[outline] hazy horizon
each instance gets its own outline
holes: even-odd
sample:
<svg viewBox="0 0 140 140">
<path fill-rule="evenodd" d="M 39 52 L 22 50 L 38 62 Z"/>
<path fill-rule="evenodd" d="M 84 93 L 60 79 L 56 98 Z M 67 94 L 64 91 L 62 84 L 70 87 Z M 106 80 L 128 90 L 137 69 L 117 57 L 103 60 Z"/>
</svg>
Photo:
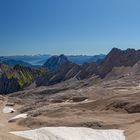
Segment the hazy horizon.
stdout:
<svg viewBox="0 0 140 140">
<path fill-rule="evenodd" d="M 72 56 L 89 56 L 102 55 L 107 55 L 102 53 L 98 54 L 89 55 L 87 54 L 65 54 L 61 53 L 59 54 L 24 54 L 18 55 L 20 54 L 14 55 L 0 55 L 0 57 L 4 57 L 15 56 L 44 56 L 42 55 L 46 56 L 44 55 L 52 56 L 56 55 L 60 56 L 58 55 Z"/>
<path fill-rule="evenodd" d="M 66 54 L 62 53 L 52 54 L 46 54 L 48 53 L 44 54 L 46 53 L 42 54 L 44 53 L 40 54 L 22 54 L 8 55 L 0 55 L 0 57 L 4 57 L 15 56 L 44 56 L 42 55 L 46 56 L 44 55 L 48 56 L 46 55 L 50 56 L 57 55 L 57 56 L 61 55 L 70 56 L 89 56 L 102 55 L 107 55 L 113 48 L 117 48 L 118 47 L 114 47 L 110 49 L 107 53 L 103 53 L 101 52 L 97 54 L 83 54 L 85 53 L 81 54 Z M 123 48 L 119 48 L 117 49 L 125 50 L 129 49 L 140 50 L 138 47 L 138 49 L 136 48 L 127 48 L 121 49 Z"/>
</svg>

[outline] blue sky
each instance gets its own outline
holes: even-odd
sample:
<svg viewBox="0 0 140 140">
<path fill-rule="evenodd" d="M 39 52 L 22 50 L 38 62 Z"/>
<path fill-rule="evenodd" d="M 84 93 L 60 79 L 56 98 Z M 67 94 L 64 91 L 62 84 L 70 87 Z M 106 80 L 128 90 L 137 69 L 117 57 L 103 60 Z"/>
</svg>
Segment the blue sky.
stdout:
<svg viewBox="0 0 140 140">
<path fill-rule="evenodd" d="M 112 47 L 116 47 L 124 49 L 129 48 L 133 48 L 140 49 L 140 1 L 138 0 L 0 0 L 0 55 L 4 55 L 41 54 L 85 54 L 92 55 L 102 53 L 107 53 Z"/>
</svg>

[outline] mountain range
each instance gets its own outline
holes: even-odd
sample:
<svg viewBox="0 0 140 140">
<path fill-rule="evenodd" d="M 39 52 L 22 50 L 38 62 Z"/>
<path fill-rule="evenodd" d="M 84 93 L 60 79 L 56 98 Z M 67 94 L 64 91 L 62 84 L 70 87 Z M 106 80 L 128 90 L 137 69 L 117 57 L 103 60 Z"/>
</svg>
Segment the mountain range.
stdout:
<svg viewBox="0 0 140 140">
<path fill-rule="evenodd" d="M 140 50 L 136 50 L 132 49 L 122 50 L 115 48 L 113 48 L 109 53 L 102 61 L 100 64 L 94 62 L 90 63 L 85 63 L 82 65 L 80 65 L 67 61 L 59 66 L 59 68 L 54 70 L 55 71 L 48 71 L 46 74 L 46 76 L 42 76 L 44 77 L 38 79 L 36 83 L 37 83 L 38 86 L 43 85 L 47 85 L 54 84 L 73 78 L 77 78 L 75 79 L 81 80 L 89 78 L 95 75 L 102 79 L 106 77 L 113 69 L 113 68 L 118 67 L 124 66 L 125 67 L 131 67 L 135 65 L 140 59 Z M 53 59 L 52 57 L 51 61 Z"/>
<path fill-rule="evenodd" d="M 39 65 L 39 66 L 44 64 L 46 61 L 48 59 L 52 56 L 54 55 L 24 55 L 22 56 L 4 56 L 4 58 L 8 59 L 12 60 L 10 59 L 17 61 L 22 61 L 32 65 Z M 104 54 L 101 54 L 97 55 L 90 56 L 86 55 L 66 55 L 67 59 L 72 62 L 78 64 L 82 64 L 88 62 L 96 62 L 96 61 L 104 59 L 105 55 Z"/>
<path fill-rule="evenodd" d="M 31 64 L 21 60 L 18 60 L 5 57 L 0 57 L 0 64 L 5 64 L 11 66 L 13 66 L 19 64 L 23 66 L 27 66 L 32 67 L 32 65 Z"/>
<path fill-rule="evenodd" d="M 63 55 L 57 56 L 53 56 L 49 57 L 49 55 L 37 55 L 35 56 L 18 56 L 4 57 L 0 57 L 0 70 L 1 74 L 0 79 L 0 92 L 1 94 L 5 94 L 21 90 L 26 87 L 33 83 L 35 80 L 37 84 L 39 80 L 44 74 L 48 69 L 49 73 L 51 70 L 52 72 L 56 70 L 63 64 L 68 63 L 72 63 L 67 57 Z M 33 61 L 36 62 L 40 59 L 45 59 L 46 57 L 46 62 L 42 65 L 39 66 L 35 65 L 31 65 L 33 64 Z M 85 58 L 86 56 L 71 56 L 71 58 L 75 58 L 75 61 L 79 60 L 81 63 L 81 59 L 80 58 L 82 58 L 82 62 L 86 61 Z M 95 56 L 95 60 L 91 60 L 93 61 L 97 60 L 98 56 Z M 103 56 L 102 54 L 101 58 L 99 54 L 99 58 L 100 60 Z M 78 64 L 74 64 L 77 65 L 78 67 Z M 77 57 L 78 57 L 77 60 L 76 57 Z M 90 58 L 89 56 L 88 59 Z M 29 61 L 30 63 L 28 63 Z M 32 64 L 30 64 L 31 62 Z"/>
<path fill-rule="evenodd" d="M 37 86 L 46 86 L 55 84 L 68 80 L 72 79 L 81 80 L 87 79 L 93 77 L 98 77 L 99 79 L 103 79 L 107 77 L 113 77 L 113 73 L 117 72 L 119 68 L 119 73 L 124 73 L 124 69 L 132 66 L 133 72 L 136 67 L 135 64 L 137 64 L 140 59 L 140 50 L 130 49 L 125 50 L 121 50 L 117 48 L 113 48 L 105 57 L 105 58 L 100 61 L 100 56 L 98 60 L 96 55 L 96 62 L 91 62 L 80 64 L 75 63 L 69 60 L 67 56 L 63 55 L 57 56 L 52 56 L 46 60 L 46 62 L 39 68 L 32 68 L 28 63 L 24 63 L 20 60 L 10 60 L 6 58 L 1 57 L 0 61 L 1 65 L 1 86 L 1 90 L 2 88 L 1 93 L 8 93 L 12 91 L 16 91 L 20 90 L 24 87 L 29 85 L 35 82 Z M 8 85 L 11 85 L 6 89 L 8 90 L 4 92 L 4 85 L 7 85 L 6 81 L 8 81 Z M 16 90 L 10 90 L 10 87 L 14 87 L 12 85 L 11 83 L 14 83 Z"/>
</svg>

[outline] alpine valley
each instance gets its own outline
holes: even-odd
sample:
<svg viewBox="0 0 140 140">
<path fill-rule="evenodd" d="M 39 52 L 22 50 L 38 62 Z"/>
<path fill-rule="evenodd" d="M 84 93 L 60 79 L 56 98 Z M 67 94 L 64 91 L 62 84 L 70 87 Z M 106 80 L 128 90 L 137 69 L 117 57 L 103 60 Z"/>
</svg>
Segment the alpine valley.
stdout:
<svg viewBox="0 0 140 140">
<path fill-rule="evenodd" d="M 139 140 L 140 136 L 140 50 L 131 49 L 121 50 L 117 48 L 113 48 L 107 55 L 85 56 L 73 56 L 75 55 L 67 56 L 62 54 L 57 56 L 46 55 L 26 56 L 18 56 L 0 57 L 0 109 L 1 113 L 0 118 L 0 138 L 2 137 L 8 140 L 23 140 L 31 136 L 26 135 L 24 138 L 9 133 L 15 131 L 21 131 L 40 128 L 43 127 L 85 127 L 95 129 L 117 129 L 124 130 L 124 134 L 127 140 Z M 37 130 L 37 132 L 44 131 L 45 134 L 45 129 L 41 130 Z M 52 128 L 53 132 L 58 131 Z M 51 136 L 51 131 L 47 130 L 49 133 Z M 22 136 L 19 132 L 18 135 Z M 115 140 L 119 139 L 111 139 Z"/>
</svg>

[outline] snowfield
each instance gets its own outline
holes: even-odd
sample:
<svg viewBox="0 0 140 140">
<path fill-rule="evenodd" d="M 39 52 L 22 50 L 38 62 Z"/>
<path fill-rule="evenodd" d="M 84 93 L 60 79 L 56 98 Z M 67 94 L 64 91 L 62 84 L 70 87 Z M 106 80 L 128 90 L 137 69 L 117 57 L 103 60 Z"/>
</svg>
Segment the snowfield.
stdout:
<svg viewBox="0 0 140 140">
<path fill-rule="evenodd" d="M 108 130 L 97 130 L 89 128 L 77 127 L 46 127 L 42 128 L 33 130 L 12 132 L 11 133 L 18 136 L 32 140 L 125 140 L 125 137 L 123 131 L 121 130 L 112 129 Z"/>
</svg>

